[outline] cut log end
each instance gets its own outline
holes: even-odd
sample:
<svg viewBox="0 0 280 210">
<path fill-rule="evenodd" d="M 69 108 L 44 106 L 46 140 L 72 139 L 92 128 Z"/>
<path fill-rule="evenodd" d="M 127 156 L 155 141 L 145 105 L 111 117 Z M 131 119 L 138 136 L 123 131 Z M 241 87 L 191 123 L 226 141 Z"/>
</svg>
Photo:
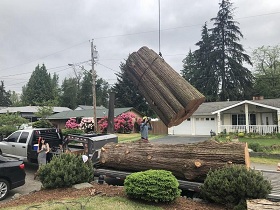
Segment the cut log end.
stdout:
<svg viewBox="0 0 280 210">
<path fill-rule="evenodd" d="M 195 161 L 194 164 L 196 168 L 200 168 L 202 165 L 203 164 L 199 161 Z"/>
</svg>

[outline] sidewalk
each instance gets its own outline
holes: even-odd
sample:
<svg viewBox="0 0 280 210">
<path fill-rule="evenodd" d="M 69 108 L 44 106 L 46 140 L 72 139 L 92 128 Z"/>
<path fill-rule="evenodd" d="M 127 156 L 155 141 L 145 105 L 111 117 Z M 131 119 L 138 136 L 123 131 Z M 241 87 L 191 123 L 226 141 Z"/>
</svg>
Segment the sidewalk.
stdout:
<svg viewBox="0 0 280 210">
<path fill-rule="evenodd" d="M 250 168 L 258 170 L 268 170 L 277 171 L 277 164 L 273 165 L 266 164 L 256 163 L 252 163 L 251 161 L 250 166 Z"/>
</svg>

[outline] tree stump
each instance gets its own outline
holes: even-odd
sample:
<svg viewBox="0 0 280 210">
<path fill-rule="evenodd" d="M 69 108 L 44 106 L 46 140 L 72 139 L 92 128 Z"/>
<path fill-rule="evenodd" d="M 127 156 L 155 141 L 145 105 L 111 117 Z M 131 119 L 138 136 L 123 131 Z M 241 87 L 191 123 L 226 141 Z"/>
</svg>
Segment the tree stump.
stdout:
<svg viewBox="0 0 280 210">
<path fill-rule="evenodd" d="M 127 143 L 108 143 L 101 149 L 100 160 L 101 165 L 104 167 L 120 170 L 129 171 L 142 171 L 152 169 L 161 169 L 171 171 L 176 177 L 184 180 L 197 181 L 204 181 L 205 178 L 210 169 L 215 169 L 224 167 L 230 164 L 241 164 L 250 167 L 249 155 L 248 148 L 246 143 L 219 143 L 215 141 L 208 141 L 192 144 L 178 144 L 174 145 L 145 143 L 140 141 L 139 142 Z"/>
<path fill-rule="evenodd" d="M 204 102 L 205 98 L 202 94 L 182 77 L 155 52 L 147 47 L 142 47 L 137 52 L 133 52 L 128 58 L 126 63 L 127 67 L 125 71 L 127 72 L 128 76 L 137 88 L 142 96 L 146 99 L 149 104 L 166 126 L 170 127 L 178 125 L 185 120 L 190 117 L 200 104 Z"/>
</svg>

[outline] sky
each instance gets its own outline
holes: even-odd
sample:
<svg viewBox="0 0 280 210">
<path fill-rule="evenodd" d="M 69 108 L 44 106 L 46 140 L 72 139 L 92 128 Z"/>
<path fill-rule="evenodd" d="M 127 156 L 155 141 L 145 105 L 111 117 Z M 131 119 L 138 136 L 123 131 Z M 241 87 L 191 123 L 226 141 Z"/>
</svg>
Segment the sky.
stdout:
<svg viewBox="0 0 280 210">
<path fill-rule="evenodd" d="M 116 73 L 120 71 L 119 66 L 127 58 L 129 54 L 138 50 L 143 46 L 147 46 L 157 52 L 161 51 L 166 62 L 170 65 L 179 73 L 183 65 L 182 61 L 190 50 L 197 49 L 195 45 L 201 38 L 201 29 L 206 21 L 209 28 L 213 27 L 210 19 L 216 17 L 221 0 L 101 0 L 7 0 L 0 0 L 0 80 L 4 81 L 5 89 L 20 93 L 23 85 L 26 85 L 36 66 L 44 64 L 50 74 L 57 73 L 61 83 L 64 78 L 75 77 L 73 66 L 67 64 L 75 64 L 76 71 L 83 71 L 78 67 L 83 65 L 86 70 L 91 70 L 91 40 L 99 53 L 94 66 L 98 76 L 112 85 L 116 82 Z M 262 46 L 274 46 L 280 44 L 280 0 L 231 0 L 235 9 L 234 14 L 235 20 L 239 22 L 239 27 L 244 36 L 240 42 L 250 56 L 253 50 Z M 253 71 L 253 67 L 248 68 Z"/>
</svg>

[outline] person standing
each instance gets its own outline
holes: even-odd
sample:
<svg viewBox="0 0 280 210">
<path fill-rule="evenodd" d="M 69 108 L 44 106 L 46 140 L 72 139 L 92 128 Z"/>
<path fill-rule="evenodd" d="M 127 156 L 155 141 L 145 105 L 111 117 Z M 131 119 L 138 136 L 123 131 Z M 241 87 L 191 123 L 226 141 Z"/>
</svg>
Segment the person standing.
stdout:
<svg viewBox="0 0 280 210">
<path fill-rule="evenodd" d="M 152 130 L 151 119 L 145 116 L 145 118 L 144 116 L 141 124 L 140 125 L 141 141 L 142 140 L 146 142 L 148 142 L 148 130 Z"/>
<path fill-rule="evenodd" d="M 41 165 L 45 165 L 47 162 L 47 152 L 48 154 L 50 150 L 49 145 L 49 144 L 45 142 L 45 139 L 41 137 L 37 150 L 38 156 L 38 162 L 39 166 Z"/>
<path fill-rule="evenodd" d="M 37 150 L 38 156 L 37 160 L 38 159 L 39 169 L 41 167 L 39 166 L 46 165 L 47 161 L 47 155 L 49 152 L 50 151 L 49 144 L 44 141 L 46 140 L 42 137 L 40 137 L 39 140 L 39 144 Z M 35 180 L 38 174 L 38 169 L 36 173 L 34 175 L 34 180 Z"/>
</svg>

